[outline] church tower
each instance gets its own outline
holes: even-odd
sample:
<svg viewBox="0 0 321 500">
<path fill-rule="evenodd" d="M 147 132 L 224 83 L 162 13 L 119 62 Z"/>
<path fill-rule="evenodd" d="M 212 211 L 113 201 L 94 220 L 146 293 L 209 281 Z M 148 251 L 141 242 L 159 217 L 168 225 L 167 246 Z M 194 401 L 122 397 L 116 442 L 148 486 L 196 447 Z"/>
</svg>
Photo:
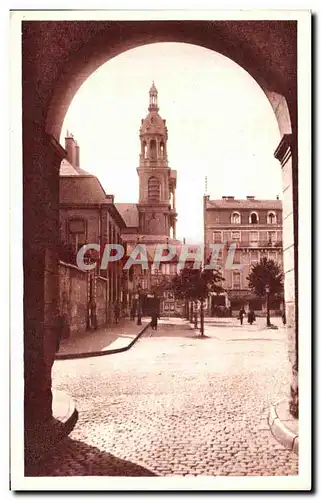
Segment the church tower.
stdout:
<svg viewBox="0 0 321 500">
<path fill-rule="evenodd" d="M 139 202 L 138 206 L 139 216 L 139 227 L 140 233 L 148 235 L 155 235 L 176 238 L 176 213 L 175 206 L 176 172 L 168 167 L 167 146 L 168 134 L 166 124 L 166 120 L 162 119 L 158 112 L 158 93 L 154 83 L 154 81 L 149 91 L 149 100 L 148 115 L 141 121 L 140 134 L 141 151 L 137 170 L 139 178 Z"/>
</svg>

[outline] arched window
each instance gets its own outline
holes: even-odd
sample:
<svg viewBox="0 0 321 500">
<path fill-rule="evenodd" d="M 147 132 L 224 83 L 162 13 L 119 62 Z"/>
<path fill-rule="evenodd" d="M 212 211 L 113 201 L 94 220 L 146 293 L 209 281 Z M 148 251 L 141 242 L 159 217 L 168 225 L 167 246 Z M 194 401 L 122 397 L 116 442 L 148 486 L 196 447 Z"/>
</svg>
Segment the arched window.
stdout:
<svg viewBox="0 0 321 500">
<path fill-rule="evenodd" d="M 162 141 L 160 144 L 160 154 L 161 158 L 164 158 L 164 145 Z"/>
<path fill-rule="evenodd" d="M 156 159 L 157 156 L 156 141 L 157 140 L 153 139 L 150 142 L 150 158 L 152 159 Z"/>
<path fill-rule="evenodd" d="M 257 224 L 258 222 L 258 216 L 256 212 L 252 212 L 250 215 L 250 223 L 253 224 Z"/>
<path fill-rule="evenodd" d="M 148 200 L 151 201 L 156 201 L 156 202 L 160 201 L 160 183 L 158 179 L 155 177 L 153 176 L 149 178 L 148 183 Z"/>
<path fill-rule="evenodd" d="M 275 224 L 276 222 L 276 216 L 274 212 L 270 212 L 269 211 L 267 220 L 268 224 Z"/>
<path fill-rule="evenodd" d="M 234 212 L 232 215 L 231 220 L 232 224 L 240 224 L 241 220 L 240 214 L 238 212 Z"/>
<path fill-rule="evenodd" d="M 147 145 L 145 141 L 144 140 L 143 147 L 143 151 L 144 157 L 146 160 L 147 156 Z"/>
</svg>

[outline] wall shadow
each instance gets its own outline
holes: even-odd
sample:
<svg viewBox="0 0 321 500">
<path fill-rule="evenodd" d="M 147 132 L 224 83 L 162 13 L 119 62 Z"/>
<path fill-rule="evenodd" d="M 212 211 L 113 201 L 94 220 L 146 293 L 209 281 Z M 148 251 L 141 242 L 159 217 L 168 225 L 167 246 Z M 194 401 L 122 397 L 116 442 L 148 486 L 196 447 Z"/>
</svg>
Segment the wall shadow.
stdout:
<svg viewBox="0 0 321 500">
<path fill-rule="evenodd" d="M 92 446 L 80 441 L 66 437 L 49 453 L 36 463 L 26 467 L 25 474 L 26 477 L 48 477 L 87 476 L 120 476 L 131 477 L 156 476 L 156 474 L 144 467 L 129 461 L 121 459 L 96 447 Z"/>
</svg>

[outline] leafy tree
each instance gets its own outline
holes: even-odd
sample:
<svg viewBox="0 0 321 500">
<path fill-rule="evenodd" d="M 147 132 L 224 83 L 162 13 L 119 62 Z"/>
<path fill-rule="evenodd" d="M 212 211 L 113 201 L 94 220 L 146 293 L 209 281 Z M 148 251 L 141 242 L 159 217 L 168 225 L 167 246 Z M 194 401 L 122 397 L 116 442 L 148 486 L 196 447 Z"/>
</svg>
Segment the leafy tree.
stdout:
<svg viewBox="0 0 321 500">
<path fill-rule="evenodd" d="M 204 336 L 204 302 L 212 292 L 222 292 L 223 288 L 220 284 L 224 279 L 219 271 L 211 269 L 193 269 L 189 267 L 185 267 L 172 279 L 172 289 L 176 298 L 194 301 L 200 301 L 201 331 L 201 335 Z"/>
<path fill-rule="evenodd" d="M 283 272 L 281 268 L 273 259 L 261 258 L 259 263 L 252 265 L 250 273 L 247 278 L 249 287 L 259 298 L 267 297 L 267 326 L 271 326 L 270 319 L 270 301 L 271 297 L 283 296 Z"/>
</svg>

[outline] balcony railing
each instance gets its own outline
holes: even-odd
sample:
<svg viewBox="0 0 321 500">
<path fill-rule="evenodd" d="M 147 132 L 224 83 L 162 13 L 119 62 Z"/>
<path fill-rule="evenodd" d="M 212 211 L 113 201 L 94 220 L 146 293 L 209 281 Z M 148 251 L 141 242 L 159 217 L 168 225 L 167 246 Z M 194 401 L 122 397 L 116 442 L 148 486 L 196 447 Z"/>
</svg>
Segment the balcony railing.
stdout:
<svg viewBox="0 0 321 500">
<path fill-rule="evenodd" d="M 230 240 L 226 242 L 228 243 L 226 244 L 231 245 L 232 243 L 236 244 L 236 248 L 282 248 L 284 242 L 280 241 L 276 241 L 274 242 L 269 240 L 255 241 L 240 241 Z"/>
</svg>

